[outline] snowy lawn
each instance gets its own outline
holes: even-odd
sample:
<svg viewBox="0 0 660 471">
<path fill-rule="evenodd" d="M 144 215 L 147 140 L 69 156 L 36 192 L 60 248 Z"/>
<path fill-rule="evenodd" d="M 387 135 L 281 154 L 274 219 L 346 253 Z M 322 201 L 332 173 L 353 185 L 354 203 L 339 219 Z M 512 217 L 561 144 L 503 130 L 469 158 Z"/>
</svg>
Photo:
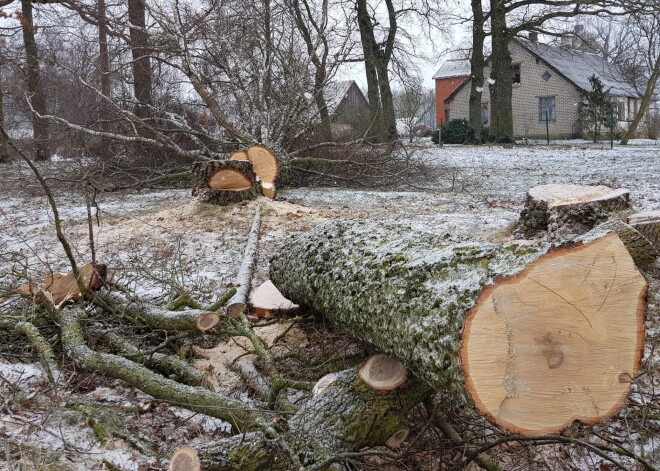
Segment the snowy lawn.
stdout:
<svg viewBox="0 0 660 471">
<path fill-rule="evenodd" d="M 289 236 L 308 230 L 329 219 L 363 219 L 404 224 L 436 233 L 447 233 L 477 239 L 500 240 L 510 236 L 510 226 L 516 221 L 527 189 L 535 185 L 553 183 L 595 184 L 630 188 L 633 205 L 638 211 L 660 209 L 660 146 L 652 144 L 610 148 L 581 143 L 571 146 L 519 146 L 515 147 L 421 146 L 415 151 L 435 169 L 430 182 L 419 183 L 421 188 L 400 188 L 395 191 L 325 188 L 284 189 L 276 201 L 262 200 L 224 208 L 196 203 L 185 190 L 98 195 L 98 222 L 93 223 L 98 261 L 109 265 L 113 278 L 135 289 L 138 294 L 163 303 L 171 292 L 189 290 L 202 302 L 212 302 L 230 286 L 238 269 L 256 204 L 261 204 L 264 213 L 256 285 L 267 278 L 269 256 Z M 0 166 L 0 226 L 3 232 L 0 241 L 0 310 L 10 302 L 7 290 L 20 284 L 29 276 L 40 276 L 52 271 L 68 271 L 67 264 L 55 236 L 52 216 L 45 199 L 24 166 Z M 97 444 L 89 431 L 72 432 L 67 440 L 62 437 L 85 422 L 81 416 L 63 417 L 55 415 L 52 423 L 44 422 L 48 409 L 35 408 L 15 417 L 0 412 L 0 435 L 61 451 L 72 441 L 87 451 L 67 451 L 77 469 L 87 469 L 104 458 L 125 469 L 138 469 L 138 463 L 149 462 L 154 470 L 160 465 L 120 446 L 104 447 Z M 152 418 L 165 447 L 186 439 L 187 432 L 203 440 L 214 434 L 204 426 L 204 419 L 187 420 L 191 415 L 171 407 L 165 413 L 159 405 L 141 415 Z M 90 254 L 85 199 L 79 194 L 57 192 L 65 232 L 75 247 L 80 261 L 90 261 Z M 4 396 L 16 375 L 29 376 L 28 386 L 39 380 L 38 364 L 23 369 L 12 366 L 13 358 L 0 356 L 0 390 Z M 218 388 L 235 389 L 237 379 L 221 365 L 217 365 Z M 208 354 L 217 364 L 237 356 L 243 351 L 231 346 Z M 654 294 L 650 299 L 649 332 L 658 337 L 658 301 Z M 127 392 L 120 384 L 111 389 L 98 389 L 97 396 L 107 402 Z M 660 446 L 657 438 L 636 436 L 649 453 Z M 137 394 L 124 407 L 133 410 L 146 400 Z M 186 426 L 173 435 L 170 428 L 178 416 Z M 79 392 L 81 397 L 95 394 L 92 386 L 89 391 Z M 48 165 L 71 165 L 68 161 Z M 657 366 L 657 358 L 648 360 Z"/>
</svg>

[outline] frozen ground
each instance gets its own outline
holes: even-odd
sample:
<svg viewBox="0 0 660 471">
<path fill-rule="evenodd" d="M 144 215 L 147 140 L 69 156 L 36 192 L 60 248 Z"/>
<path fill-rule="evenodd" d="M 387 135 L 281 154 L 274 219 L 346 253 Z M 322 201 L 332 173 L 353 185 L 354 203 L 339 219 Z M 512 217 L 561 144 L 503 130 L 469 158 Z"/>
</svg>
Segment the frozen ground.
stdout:
<svg viewBox="0 0 660 471">
<path fill-rule="evenodd" d="M 264 212 L 257 283 L 266 279 L 269 255 L 289 236 L 309 230 L 327 219 L 364 219 L 399 223 L 438 233 L 449 233 L 476 239 L 501 239 L 509 236 L 508 228 L 517 218 L 527 189 L 534 185 L 552 183 L 602 184 L 630 189 L 634 207 L 640 211 L 660 209 L 660 147 L 651 142 L 636 146 L 605 148 L 576 141 L 575 145 L 498 147 L 420 146 L 416 152 L 434 168 L 430 181 L 420 183 L 420 188 L 387 191 L 323 188 L 283 189 L 277 201 L 259 200 Z M 134 194 L 103 194 L 98 196 L 98 219 L 93 226 L 98 260 L 109 265 L 114 279 L 134 287 L 139 294 L 164 302 L 171 291 L 191 290 L 201 302 L 211 302 L 233 280 L 240 262 L 256 201 L 224 208 L 196 203 L 184 189 Z M 50 270 L 67 271 L 67 266 L 53 231 L 53 220 L 46 202 L 24 167 L 0 166 L 0 227 L 0 310 L 8 301 L 1 290 L 19 285 L 21 277 L 42 275 Z M 0 435 L 18 441 L 25 433 L 26 444 L 45 443 L 57 450 L 67 449 L 60 430 L 82 423 L 79 416 L 60 418 L 48 426 L 37 412 L 30 411 L 15 417 L 0 412 Z M 89 261 L 90 255 L 85 199 L 72 191 L 57 195 L 65 230 L 75 246 L 80 260 Z M 137 469 L 143 459 L 119 445 L 110 448 L 98 446 L 88 431 L 74 438 L 85 451 L 81 469 L 104 458 L 125 469 Z M 1 391 L 19 375 L 39 379 L 38 366 L 15 370 L 13 358 L 0 358 Z M 180 419 L 184 413 L 171 410 L 163 411 L 157 408 L 141 415 L 141 423 L 151 414 L 159 427 L 165 422 Z M 187 421 L 180 434 L 191 433 L 189 427 L 198 427 L 198 436 L 205 436 L 203 420 Z M 96 392 L 102 399 L 125 394 L 124 388 Z M 219 387 L 231 380 L 226 368 L 218 367 Z M 145 400 L 137 395 L 127 407 Z M 656 329 L 658 319 L 650 319 L 650 327 Z M 658 448 L 657 438 L 652 443 L 650 448 Z M 50 165 L 71 165 L 68 161 Z M 61 441 L 45 439 L 54 435 Z"/>
</svg>

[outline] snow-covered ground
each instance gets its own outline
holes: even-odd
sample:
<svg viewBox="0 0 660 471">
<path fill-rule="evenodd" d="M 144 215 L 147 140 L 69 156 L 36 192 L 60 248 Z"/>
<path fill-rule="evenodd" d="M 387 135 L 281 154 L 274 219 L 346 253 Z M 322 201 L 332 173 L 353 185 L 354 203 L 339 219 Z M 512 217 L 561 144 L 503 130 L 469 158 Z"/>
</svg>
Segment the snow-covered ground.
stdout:
<svg viewBox="0 0 660 471">
<path fill-rule="evenodd" d="M 431 146 L 425 143 L 414 152 L 432 167 L 429 181 L 420 182 L 418 188 L 404 187 L 391 191 L 326 188 L 299 188 L 282 190 L 276 202 L 264 199 L 224 208 L 197 203 L 186 190 L 98 195 L 98 217 L 93 224 L 97 259 L 109 266 L 114 279 L 134 287 L 140 295 L 161 301 L 174 289 L 191 290 L 201 302 L 210 302 L 232 282 L 238 269 L 256 204 L 261 204 L 264 213 L 256 284 L 266 279 L 270 254 L 289 236 L 310 230 L 321 222 L 332 219 L 361 219 L 403 224 L 440 234 L 448 233 L 469 238 L 498 240 L 509 236 L 509 228 L 516 220 L 527 190 L 534 185 L 553 183 L 596 184 L 630 188 L 633 206 L 639 211 L 660 209 L 660 148 L 653 141 L 615 148 L 578 141 L 549 146 L 534 145 L 505 148 L 501 146 Z M 52 215 L 45 199 L 24 167 L 0 165 L 0 228 L 0 309 L 9 301 L 3 298 L 2 288 L 15 287 L 22 282 L 17 275 L 38 276 L 52 271 L 67 271 L 67 263 L 55 236 Z M 84 196 L 71 192 L 57 195 L 65 231 L 74 246 L 79 260 L 90 261 L 87 213 Z M 107 459 L 120 466 L 137 466 L 139 459 L 131 460 L 128 450 L 101 447 L 87 434 L 77 438 L 91 458 L 83 463 Z M 38 365 L 18 368 L 8 366 L 15 361 L 0 356 L 0 373 L 10 380 L 39 381 Z M 20 419 L 8 417 L 3 410 L 0 432 L 15 438 L 26 430 L 36 430 L 32 421 L 40 419 L 27 413 Z M 37 441 L 58 431 L 44 426 L 30 442 Z M 68 160 L 50 165 L 72 165 Z M 52 427 L 64 427 L 61 420 Z M 106 398 L 115 393 L 108 392 L 101 395 Z M 70 420 L 79 425 L 79 417 Z"/>
</svg>

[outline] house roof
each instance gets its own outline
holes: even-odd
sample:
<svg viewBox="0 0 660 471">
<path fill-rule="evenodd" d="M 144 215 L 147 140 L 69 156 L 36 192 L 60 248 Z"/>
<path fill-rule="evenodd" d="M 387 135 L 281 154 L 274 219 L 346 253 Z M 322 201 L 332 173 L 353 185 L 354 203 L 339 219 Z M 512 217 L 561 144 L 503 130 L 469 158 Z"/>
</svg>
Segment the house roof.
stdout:
<svg viewBox="0 0 660 471">
<path fill-rule="evenodd" d="M 625 80 L 620 70 L 598 54 L 591 53 L 570 48 L 539 43 L 520 38 L 513 38 L 516 42 L 533 55 L 545 63 L 553 70 L 580 89 L 589 92 L 593 90 L 589 80 L 591 76 L 596 75 L 604 85 L 604 90 L 610 95 L 615 96 L 640 98 L 639 93 L 629 84 Z M 456 95 L 469 81 L 467 79 L 453 91 L 444 102 L 450 102 Z"/>
<path fill-rule="evenodd" d="M 452 59 L 443 63 L 434 75 L 432 79 L 441 79 L 459 77 L 469 77 L 471 68 L 470 65 L 470 60 L 464 59 Z"/>
<path fill-rule="evenodd" d="M 330 115 L 334 114 L 341 103 L 348 94 L 349 90 L 353 84 L 359 89 L 354 80 L 348 80 L 344 81 L 335 81 L 327 83 L 324 89 L 323 94 L 328 112 Z"/>
<path fill-rule="evenodd" d="M 549 66 L 580 89 L 589 92 L 593 90 L 589 78 L 594 75 L 600 79 L 603 84 L 605 90 L 609 95 L 627 97 L 639 97 L 639 93 L 629 84 L 625 80 L 620 70 L 600 55 L 571 48 L 533 42 L 525 39 L 515 38 L 515 41 L 535 56 L 539 58 Z"/>
</svg>

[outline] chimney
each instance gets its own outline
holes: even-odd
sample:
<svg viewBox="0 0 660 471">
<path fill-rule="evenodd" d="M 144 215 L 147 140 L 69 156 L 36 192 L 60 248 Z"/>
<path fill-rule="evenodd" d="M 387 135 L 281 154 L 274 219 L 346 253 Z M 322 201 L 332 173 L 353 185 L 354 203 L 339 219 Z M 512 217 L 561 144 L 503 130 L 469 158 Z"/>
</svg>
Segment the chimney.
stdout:
<svg viewBox="0 0 660 471">
<path fill-rule="evenodd" d="M 530 41 L 534 43 L 538 43 L 538 32 L 529 32 L 528 37 L 529 41 Z"/>
<path fill-rule="evenodd" d="M 574 47 L 573 46 L 573 36 L 570 34 L 563 34 L 561 37 L 561 47 L 570 48 Z"/>
</svg>

